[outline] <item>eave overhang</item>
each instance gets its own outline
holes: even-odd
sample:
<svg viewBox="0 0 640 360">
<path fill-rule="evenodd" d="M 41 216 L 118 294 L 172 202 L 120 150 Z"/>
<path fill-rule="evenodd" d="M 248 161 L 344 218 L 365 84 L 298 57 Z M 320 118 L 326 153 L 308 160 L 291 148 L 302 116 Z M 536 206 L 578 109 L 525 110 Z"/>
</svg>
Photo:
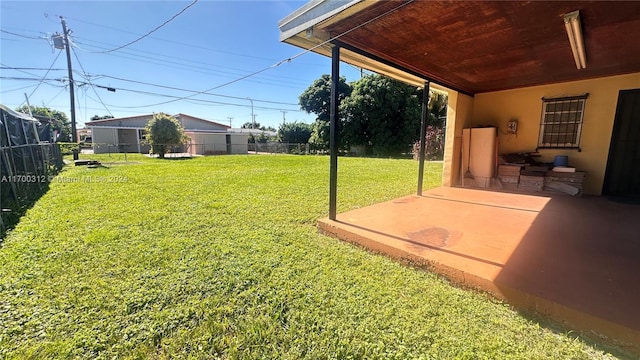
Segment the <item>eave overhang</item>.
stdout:
<svg viewBox="0 0 640 360">
<path fill-rule="evenodd" d="M 438 88 L 447 88 L 471 95 L 476 93 L 640 72 L 640 42 L 635 38 L 640 32 L 640 2 L 608 1 L 489 1 L 477 2 L 455 1 L 387 1 L 365 0 L 341 1 L 314 0 L 280 22 L 281 41 L 330 57 L 332 44 L 341 45 L 341 61 L 421 87 L 427 79 Z M 564 15 L 579 9 L 587 56 L 586 69 L 576 69 L 563 20 Z"/>
</svg>

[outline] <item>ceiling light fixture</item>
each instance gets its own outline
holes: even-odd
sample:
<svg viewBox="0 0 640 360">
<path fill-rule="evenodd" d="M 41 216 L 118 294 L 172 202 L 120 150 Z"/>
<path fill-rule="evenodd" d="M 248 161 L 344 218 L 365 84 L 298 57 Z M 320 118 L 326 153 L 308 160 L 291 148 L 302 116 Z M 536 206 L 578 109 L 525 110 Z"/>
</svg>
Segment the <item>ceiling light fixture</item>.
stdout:
<svg viewBox="0 0 640 360">
<path fill-rule="evenodd" d="M 579 9 L 575 11 L 571 12 L 564 15 L 564 21 L 565 27 L 569 40 L 577 69 L 581 69 L 586 68 L 586 59 L 584 43 L 579 13 Z"/>
</svg>

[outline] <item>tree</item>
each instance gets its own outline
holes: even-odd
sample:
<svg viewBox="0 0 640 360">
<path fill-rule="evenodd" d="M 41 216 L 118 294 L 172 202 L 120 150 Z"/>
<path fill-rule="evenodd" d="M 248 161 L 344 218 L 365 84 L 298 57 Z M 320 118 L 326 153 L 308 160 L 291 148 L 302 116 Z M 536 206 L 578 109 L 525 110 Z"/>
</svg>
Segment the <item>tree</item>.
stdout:
<svg viewBox="0 0 640 360">
<path fill-rule="evenodd" d="M 308 124 L 299 122 L 296 121 L 280 125 L 280 127 L 278 130 L 278 137 L 281 143 L 308 143 L 311 135 L 312 130 L 312 126 Z"/>
<path fill-rule="evenodd" d="M 417 88 L 380 75 L 367 75 L 354 83 L 352 94 L 341 103 L 341 114 L 343 114 L 343 126 L 340 133 L 345 147 L 360 145 L 370 147 L 376 155 L 398 154 L 407 151 L 410 147 L 419 137 L 421 113 L 421 107 Z"/>
<path fill-rule="evenodd" d="M 304 91 L 299 97 L 300 108 L 308 113 L 313 113 L 317 115 L 317 119 L 328 121 L 330 120 L 331 86 L 331 76 L 326 74 L 313 82 L 311 86 Z M 340 77 L 338 84 L 338 96 L 340 102 L 352 93 L 352 87 L 347 83 L 345 77 Z"/>
<path fill-rule="evenodd" d="M 185 140 L 184 130 L 178 120 L 167 114 L 163 113 L 156 113 L 150 121 L 146 124 L 147 139 L 152 148 L 152 153 L 156 154 L 163 159 L 165 154 L 171 146 L 183 144 Z"/>
<path fill-rule="evenodd" d="M 339 83 L 339 95 L 340 103 L 339 112 L 340 142 L 339 147 L 343 149 L 353 146 L 363 145 L 378 155 L 395 154 L 409 150 L 412 143 L 419 138 L 421 114 L 421 102 L 423 90 L 380 75 L 368 75 L 348 85 L 342 77 Z M 324 75 L 316 81 L 300 95 L 299 100 L 302 109 L 318 116 L 312 130 L 309 142 L 315 150 L 327 150 L 329 146 L 329 121 L 331 80 L 329 75 Z M 447 109 L 447 95 L 431 92 L 428 107 L 428 125 L 439 128 L 443 127 Z"/>
<path fill-rule="evenodd" d="M 72 140 L 71 133 L 71 129 L 70 122 L 68 118 L 65 113 L 55 110 L 49 108 L 45 106 L 34 106 L 32 105 L 30 106 L 32 114 L 42 116 L 51 119 L 51 128 L 54 132 L 56 129 L 59 133 L 59 136 L 57 140 L 63 142 L 69 142 Z M 29 115 L 29 108 L 27 105 L 23 105 L 23 106 L 16 108 L 16 111 L 24 113 Z"/>
<path fill-rule="evenodd" d="M 249 134 L 248 139 L 248 143 L 252 144 L 257 142 L 258 143 L 265 143 L 272 142 L 276 140 L 276 137 L 270 135 L 264 132 L 261 132 L 257 134 Z"/>
<path fill-rule="evenodd" d="M 317 119 L 312 126 L 312 130 L 309 142 L 313 150 L 318 151 L 325 151 L 329 149 L 330 137 L 330 125 L 329 121 Z"/>
<path fill-rule="evenodd" d="M 254 123 L 252 122 L 246 122 L 240 127 L 243 129 L 253 129 L 254 127 Z M 259 122 L 255 122 L 255 128 L 258 129 L 260 128 L 260 124 Z"/>
<path fill-rule="evenodd" d="M 427 126 L 425 136 L 425 156 L 427 160 L 442 160 L 444 156 L 445 130 L 447 112 L 448 96 L 440 92 L 430 91 L 429 96 Z M 420 140 L 414 144 L 413 151 L 414 159 L 419 159 Z M 419 97 L 422 98 L 423 90 L 419 90 Z"/>
<path fill-rule="evenodd" d="M 271 131 L 276 132 L 276 129 L 271 126 L 266 126 L 268 127 L 263 126 L 258 122 L 256 122 L 255 125 L 255 129 L 257 129 L 265 131 Z M 253 129 L 254 124 L 251 122 L 246 122 L 240 127 L 243 129 Z"/>
<path fill-rule="evenodd" d="M 265 133 L 267 131 L 272 132 L 276 132 L 276 129 L 271 126 L 264 127 L 260 123 L 256 122 L 255 125 L 255 129 L 263 131 L 258 134 L 250 133 L 248 139 L 248 143 L 266 143 L 274 140 L 274 137 L 270 135 Z M 253 129 L 254 124 L 251 122 L 246 122 L 240 127 L 243 129 Z"/>
<path fill-rule="evenodd" d="M 428 112 L 427 125 L 441 128 L 445 126 L 445 123 L 447 112 L 448 95 L 439 92 L 431 91 L 429 93 Z M 423 96 L 423 90 L 422 88 L 418 90 L 418 98 L 421 100 Z"/>
<path fill-rule="evenodd" d="M 317 115 L 316 121 L 313 125 L 309 143 L 313 146 L 315 150 L 327 150 L 329 147 L 329 128 L 330 114 L 331 92 L 331 76 L 325 74 L 311 84 L 299 97 L 300 108 L 308 113 L 313 113 Z M 346 81 L 346 77 L 340 77 L 338 84 L 338 95 L 339 101 L 342 101 L 350 95 L 352 91 L 352 87 Z"/>
<path fill-rule="evenodd" d="M 428 125 L 426 129 L 425 138 L 425 158 L 428 160 L 442 160 L 444 156 L 444 150 L 445 132 L 443 127 L 439 127 Z M 413 156 L 415 160 L 419 160 L 420 146 L 420 141 L 416 141 L 413 146 Z"/>
<path fill-rule="evenodd" d="M 441 93 L 431 92 L 428 107 L 429 111 L 428 115 L 429 125 L 440 128 L 444 128 L 445 124 L 447 113 L 448 96 Z"/>
<path fill-rule="evenodd" d="M 111 115 L 105 115 L 101 116 L 99 115 L 95 115 L 90 118 L 91 121 L 107 119 L 111 119 L 115 117 Z"/>
</svg>

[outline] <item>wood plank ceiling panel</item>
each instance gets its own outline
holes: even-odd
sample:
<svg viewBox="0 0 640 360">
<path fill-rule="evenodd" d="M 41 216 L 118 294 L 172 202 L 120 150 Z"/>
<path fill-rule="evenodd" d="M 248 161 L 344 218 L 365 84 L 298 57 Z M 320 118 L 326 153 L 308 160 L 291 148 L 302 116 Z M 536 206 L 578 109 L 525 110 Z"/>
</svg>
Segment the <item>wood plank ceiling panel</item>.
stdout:
<svg viewBox="0 0 640 360">
<path fill-rule="evenodd" d="M 518 1 L 475 2 L 455 1 L 451 2 L 415 1 L 341 37 L 340 41 L 415 71 L 446 85 L 451 85 L 474 93 L 626 73 L 640 71 L 640 6 L 640 2 L 598 2 L 578 1 L 572 2 Z M 576 69 L 563 21 L 563 14 L 580 9 L 587 56 L 587 69 Z M 401 1 L 383 1 L 324 29 L 334 36 L 354 28 L 397 7 Z"/>
</svg>

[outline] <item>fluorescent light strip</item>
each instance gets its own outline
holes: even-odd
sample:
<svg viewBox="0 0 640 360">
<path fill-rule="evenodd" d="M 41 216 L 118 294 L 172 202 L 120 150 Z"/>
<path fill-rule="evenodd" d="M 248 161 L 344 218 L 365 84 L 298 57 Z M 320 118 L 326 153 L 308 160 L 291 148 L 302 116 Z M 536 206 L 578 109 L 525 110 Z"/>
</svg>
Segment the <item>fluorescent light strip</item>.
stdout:
<svg viewBox="0 0 640 360">
<path fill-rule="evenodd" d="M 581 69 L 586 68 L 586 57 L 585 52 L 583 35 L 582 35 L 580 19 L 578 10 L 565 14 L 564 19 L 565 27 L 569 40 L 577 69 Z"/>
</svg>

